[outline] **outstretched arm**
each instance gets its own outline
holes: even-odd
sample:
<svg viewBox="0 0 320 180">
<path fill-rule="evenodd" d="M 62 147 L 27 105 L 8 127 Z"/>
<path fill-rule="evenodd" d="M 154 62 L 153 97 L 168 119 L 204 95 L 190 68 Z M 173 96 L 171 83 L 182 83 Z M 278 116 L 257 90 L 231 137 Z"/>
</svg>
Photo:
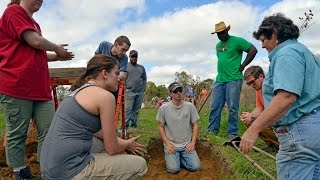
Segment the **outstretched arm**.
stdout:
<svg viewBox="0 0 320 180">
<path fill-rule="evenodd" d="M 46 51 L 53 51 L 57 54 L 55 55 L 47 55 L 48 59 L 48 61 L 60 60 L 69 60 L 73 58 L 74 56 L 72 52 L 68 52 L 64 47 L 68 45 L 66 44 L 62 44 L 58 45 L 49 41 L 41 36 L 36 32 L 31 30 L 27 30 L 22 33 L 22 37 L 28 44 L 34 48 L 39 49 Z"/>
<path fill-rule="evenodd" d="M 279 90 L 276 96 L 272 99 L 270 103 L 256 120 L 252 124 L 246 131 L 243 135 L 241 140 L 240 147 L 241 151 L 246 154 L 250 152 L 252 149 L 253 145 L 257 138 L 259 133 L 264 129 L 269 126 L 275 122 L 285 114 L 296 100 L 297 99 L 297 95 L 283 90 Z"/>
</svg>

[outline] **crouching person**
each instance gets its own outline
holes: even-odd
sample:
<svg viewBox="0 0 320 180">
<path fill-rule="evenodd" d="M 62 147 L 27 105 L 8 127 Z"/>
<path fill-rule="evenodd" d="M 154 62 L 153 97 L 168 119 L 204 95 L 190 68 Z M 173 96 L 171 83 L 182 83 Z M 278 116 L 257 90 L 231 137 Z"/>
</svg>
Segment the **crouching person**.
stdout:
<svg viewBox="0 0 320 180">
<path fill-rule="evenodd" d="M 177 173 L 180 171 L 180 167 L 183 167 L 190 171 L 198 171 L 201 167 L 199 158 L 195 149 L 195 146 L 199 128 L 198 123 L 199 116 L 193 104 L 182 100 L 182 86 L 176 82 L 169 84 L 168 89 L 172 100 L 169 102 L 161 106 L 159 110 L 156 118 L 159 122 L 159 127 L 158 125 L 159 132 L 164 144 L 164 151 L 166 164 L 166 168 L 169 173 Z"/>
<path fill-rule="evenodd" d="M 145 159 L 139 156 L 126 154 L 125 151 L 134 154 L 140 154 L 144 152 L 144 147 L 136 142 L 137 136 L 128 140 L 124 140 L 117 137 L 116 130 L 114 125 L 115 107 L 115 99 L 112 93 L 118 89 L 117 84 L 119 73 L 119 68 L 117 60 L 110 56 L 100 55 L 95 55 L 88 63 L 85 73 L 77 80 L 76 89 L 71 94 L 66 97 L 57 110 L 44 142 L 40 160 L 42 179 L 116 179 L 134 179 L 143 176 L 147 170 L 147 165 Z"/>
</svg>

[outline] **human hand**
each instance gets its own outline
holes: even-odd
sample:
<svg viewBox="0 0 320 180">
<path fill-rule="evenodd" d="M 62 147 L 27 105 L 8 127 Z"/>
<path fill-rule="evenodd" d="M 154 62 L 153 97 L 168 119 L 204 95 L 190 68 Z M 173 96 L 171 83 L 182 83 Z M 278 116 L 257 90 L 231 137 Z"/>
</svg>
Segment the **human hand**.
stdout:
<svg viewBox="0 0 320 180">
<path fill-rule="evenodd" d="M 251 113 L 247 112 L 242 112 L 241 117 L 240 115 L 240 120 L 244 123 L 248 125 L 251 125 L 253 121 L 252 121 L 251 117 Z"/>
<path fill-rule="evenodd" d="M 175 147 L 170 143 L 166 144 L 167 151 L 170 153 L 174 154 L 176 151 Z"/>
<path fill-rule="evenodd" d="M 192 143 L 187 144 L 185 150 L 188 154 L 189 153 L 193 150 L 195 149 L 195 143 L 191 142 Z"/>
<path fill-rule="evenodd" d="M 61 44 L 59 45 L 58 45 L 56 50 L 55 51 L 56 55 L 57 54 L 59 60 L 72 60 L 70 59 L 74 58 L 74 54 L 73 53 L 68 51 L 68 49 L 65 49 L 65 46 L 68 46 L 68 44 Z"/>
<path fill-rule="evenodd" d="M 245 154 L 247 154 L 251 151 L 256 140 L 258 136 L 258 133 L 255 133 L 253 129 L 252 128 L 248 128 L 246 132 L 245 132 L 241 138 L 240 147 L 240 151 Z"/>
<path fill-rule="evenodd" d="M 136 142 L 141 136 L 136 136 L 138 137 L 134 137 L 127 140 L 129 145 L 128 144 L 128 148 L 125 150 L 132 154 L 142 156 L 146 154 L 147 154 L 146 148 L 142 145 Z"/>
</svg>

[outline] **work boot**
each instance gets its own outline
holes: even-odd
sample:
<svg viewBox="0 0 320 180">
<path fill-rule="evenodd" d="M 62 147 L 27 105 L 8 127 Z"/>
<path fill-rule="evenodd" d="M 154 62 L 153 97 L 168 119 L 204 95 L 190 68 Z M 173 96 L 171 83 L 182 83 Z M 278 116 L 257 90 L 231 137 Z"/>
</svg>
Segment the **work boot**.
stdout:
<svg viewBox="0 0 320 180">
<path fill-rule="evenodd" d="M 35 180 L 35 177 L 31 174 L 30 169 L 28 166 L 26 167 L 23 169 L 22 169 L 18 172 L 14 172 L 13 175 L 15 176 L 13 176 L 15 180 Z"/>
</svg>

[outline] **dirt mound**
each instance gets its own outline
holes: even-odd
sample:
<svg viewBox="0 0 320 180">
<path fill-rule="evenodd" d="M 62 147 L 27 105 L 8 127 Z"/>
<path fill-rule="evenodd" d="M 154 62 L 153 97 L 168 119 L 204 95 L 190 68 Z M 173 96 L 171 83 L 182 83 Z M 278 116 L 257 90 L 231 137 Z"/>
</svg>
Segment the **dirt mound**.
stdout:
<svg viewBox="0 0 320 180">
<path fill-rule="evenodd" d="M 151 180 L 161 180 L 166 179 L 175 180 L 179 180 L 183 179 L 188 180 L 196 180 L 200 179 L 205 180 L 214 180 L 223 179 L 220 177 L 227 177 L 230 175 L 225 174 L 225 168 L 223 163 L 220 158 L 217 158 L 211 145 L 207 140 L 199 140 L 196 144 L 196 150 L 201 161 L 202 170 L 195 172 L 190 172 L 182 168 L 180 172 L 176 174 L 171 174 L 166 172 L 163 147 L 163 142 L 159 139 L 154 139 L 150 141 L 150 142 L 147 148 L 149 157 L 148 160 L 148 170 L 147 174 L 144 179 Z"/>
<path fill-rule="evenodd" d="M 38 162 L 37 161 L 37 155 L 36 157 L 37 149 L 37 144 L 38 146 L 37 140 L 38 136 L 37 135 L 37 131 L 33 129 L 31 129 L 28 135 L 28 137 L 26 141 L 26 145 L 25 160 L 27 166 L 30 166 L 31 170 L 31 171 L 36 178 L 39 179 L 40 179 L 40 166 Z M 0 174 L 1 180 L 8 180 L 12 179 L 13 172 L 12 169 L 7 166 L 6 161 L 5 153 L 5 149 L 2 145 L 3 143 L 3 139 L 0 143 Z"/>
<path fill-rule="evenodd" d="M 172 180 L 179 180 L 183 179 L 188 180 L 196 180 L 200 179 L 205 180 L 213 180 L 224 179 L 220 177 L 231 177 L 230 173 L 228 170 L 227 166 L 219 156 L 219 153 L 215 152 L 211 145 L 208 141 L 204 140 L 200 140 L 197 142 L 196 149 L 200 159 L 202 168 L 199 172 L 190 172 L 182 168 L 178 174 L 171 174 L 166 172 L 165 165 L 163 147 L 162 141 L 159 139 L 152 139 L 149 144 L 147 148 L 148 154 L 145 158 L 147 159 L 149 169 L 146 176 L 142 179 L 153 180 L 161 180 L 165 179 Z M 30 167 L 33 174 L 38 179 L 40 179 L 40 166 L 36 159 L 37 143 L 37 130 L 31 130 L 28 135 L 26 143 L 26 151 L 25 160 L 26 164 Z M 7 166 L 6 162 L 5 153 L 5 149 L 2 145 L 2 141 L 1 140 L 0 153 L 0 174 L 1 180 L 11 180 L 13 175 L 12 169 Z"/>
</svg>

